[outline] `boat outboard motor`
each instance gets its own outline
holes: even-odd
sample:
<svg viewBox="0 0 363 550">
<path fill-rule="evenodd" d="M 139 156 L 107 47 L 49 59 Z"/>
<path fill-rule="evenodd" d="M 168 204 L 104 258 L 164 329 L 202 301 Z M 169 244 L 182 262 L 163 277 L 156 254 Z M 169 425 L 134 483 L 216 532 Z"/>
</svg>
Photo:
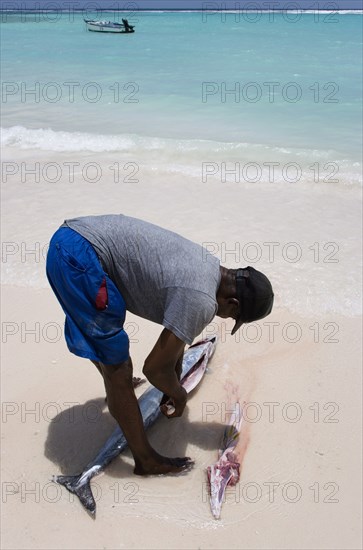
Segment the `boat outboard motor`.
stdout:
<svg viewBox="0 0 363 550">
<path fill-rule="evenodd" d="M 122 19 L 123 24 L 125 28 L 125 31 L 126 33 L 133 32 L 134 26 L 129 25 L 128 20 L 124 19 Z"/>
</svg>

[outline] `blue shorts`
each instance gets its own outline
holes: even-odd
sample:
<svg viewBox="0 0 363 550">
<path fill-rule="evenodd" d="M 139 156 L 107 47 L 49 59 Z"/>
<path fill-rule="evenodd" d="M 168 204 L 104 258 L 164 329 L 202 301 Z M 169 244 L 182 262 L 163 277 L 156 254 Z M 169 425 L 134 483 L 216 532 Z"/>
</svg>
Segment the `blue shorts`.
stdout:
<svg viewBox="0 0 363 550">
<path fill-rule="evenodd" d="M 129 359 L 129 339 L 123 328 L 126 314 L 126 307 L 124 299 L 113 282 L 105 272 L 93 247 L 86 239 L 72 229 L 65 227 L 60 227 L 52 237 L 47 256 L 46 273 L 51 286 L 66 315 L 65 326 L 65 337 L 69 350 L 76 355 L 82 357 L 107 364 L 116 364 Z"/>
</svg>

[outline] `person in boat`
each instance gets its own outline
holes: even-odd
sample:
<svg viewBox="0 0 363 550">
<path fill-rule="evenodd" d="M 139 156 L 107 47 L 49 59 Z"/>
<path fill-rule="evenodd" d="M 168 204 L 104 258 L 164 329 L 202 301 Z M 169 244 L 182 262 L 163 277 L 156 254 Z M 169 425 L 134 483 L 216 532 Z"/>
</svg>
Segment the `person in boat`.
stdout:
<svg viewBox="0 0 363 550">
<path fill-rule="evenodd" d="M 232 335 L 245 323 L 262 319 L 271 312 L 273 304 L 273 290 L 266 276 L 253 268 L 228 269 L 220 264 L 219 259 L 201 246 L 175 233 L 145 221 L 123 215 L 102 215 L 67 219 L 53 235 L 48 250 L 46 268 L 48 280 L 65 313 L 65 337 L 70 353 L 91 360 L 103 377 L 109 411 L 119 424 L 127 440 L 135 461 L 135 473 L 141 475 L 174 473 L 189 469 L 193 463 L 188 457 L 168 458 L 157 453 L 148 442 L 133 385 L 133 368 L 129 350 L 129 339 L 124 327 L 126 311 L 164 326 L 160 336 L 144 362 L 143 373 L 149 381 L 164 394 L 160 410 L 169 418 L 180 417 L 186 405 L 187 393 L 179 382 L 185 345 L 190 345 L 215 316 L 235 319 Z"/>
<path fill-rule="evenodd" d="M 135 27 L 129 25 L 128 20 L 126 19 L 122 19 L 122 22 L 124 26 L 125 30 L 126 33 L 133 32 L 133 28 Z"/>
</svg>

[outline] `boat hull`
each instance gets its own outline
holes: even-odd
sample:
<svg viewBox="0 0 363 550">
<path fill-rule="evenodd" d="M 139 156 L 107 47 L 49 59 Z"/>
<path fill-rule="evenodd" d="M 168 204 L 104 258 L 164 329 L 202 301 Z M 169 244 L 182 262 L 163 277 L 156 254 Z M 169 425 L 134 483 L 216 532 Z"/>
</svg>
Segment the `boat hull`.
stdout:
<svg viewBox="0 0 363 550">
<path fill-rule="evenodd" d="M 135 32 L 132 26 L 126 32 L 124 25 L 115 23 L 109 24 L 105 22 L 97 22 L 84 20 L 87 26 L 87 30 L 93 32 L 109 33 L 120 34 L 130 34 Z"/>
<path fill-rule="evenodd" d="M 98 27 L 88 26 L 88 31 L 95 32 L 107 33 L 126 34 L 131 34 L 135 32 L 134 30 L 126 32 L 126 31 L 112 28 Z"/>
</svg>

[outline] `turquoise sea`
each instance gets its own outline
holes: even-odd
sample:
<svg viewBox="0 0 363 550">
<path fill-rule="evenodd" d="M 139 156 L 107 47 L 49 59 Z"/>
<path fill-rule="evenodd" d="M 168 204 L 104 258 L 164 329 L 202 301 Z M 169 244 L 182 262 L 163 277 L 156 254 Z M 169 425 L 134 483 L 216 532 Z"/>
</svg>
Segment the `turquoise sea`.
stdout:
<svg viewBox="0 0 363 550">
<path fill-rule="evenodd" d="M 255 23 L 234 13 L 206 17 L 199 13 L 167 13 L 139 12 L 128 19 L 137 27 L 133 35 L 116 35 L 87 32 L 82 14 L 37 16 L 2 15 L 2 138 L 4 144 L 22 147 L 35 146 L 57 150 L 94 150 L 100 152 L 134 147 L 140 154 L 147 149 L 169 148 L 171 152 L 182 149 L 194 156 L 199 148 L 226 155 L 250 148 L 272 148 L 283 153 L 340 161 L 347 175 L 356 179 L 355 171 L 360 168 L 361 143 L 362 91 L 361 68 L 362 14 L 335 14 L 332 18 L 302 13 L 294 23 L 281 14 L 257 14 Z M 102 19 L 121 20 L 122 13 L 102 13 Z"/>
<path fill-rule="evenodd" d="M 81 14 L 50 14 L 46 17 L 7 15 L 2 23 L 2 76 L 3 220 L 6 241 L 26 242 L 29 249 L 48 243 L 50 228 L 55 228 L 63 219 L 89 213 L 122 212 L 169 227 L 200 243 L 216 240 L 223 264 L 223 249 L 239 253 L 226 252 L 225 262 L 245 262 L 272 273 L 280 305 L 303 314 L 340 313 L 347 315 L 360 314 L 361 298 L 357 283 L 361 278 L 359 229 L 361 217 L 362 80 L 361 75 L 362 14 L 340 13 L 328 18 L 326 14 L 308 13 L 299 15 L 295 23 L 276 13 L 258 14 L 254 23 L 235 13 L 213 15 L 203 21 L 203 13 L 139 12 L 128 19 L 137 29 L 131 36 L 87 32 Z M 42 262 L 23 262 L 21 253 L 8 254 L 3 271 L 3 282 L 48 287 Z M 257 243 L 256 258 L 240 257 L 245 243 Z M 301 255 L 298 259 L 287 259 L 284 247 L 289 240 Z M 271 259 L 265 244 L 270 241 L 278 244 L 276 258 Z M 123 13 L 102 13 L 102 19 L 121 20 Z M 24 204 L 32 215 L 24 216 Z"/>
</svg>

